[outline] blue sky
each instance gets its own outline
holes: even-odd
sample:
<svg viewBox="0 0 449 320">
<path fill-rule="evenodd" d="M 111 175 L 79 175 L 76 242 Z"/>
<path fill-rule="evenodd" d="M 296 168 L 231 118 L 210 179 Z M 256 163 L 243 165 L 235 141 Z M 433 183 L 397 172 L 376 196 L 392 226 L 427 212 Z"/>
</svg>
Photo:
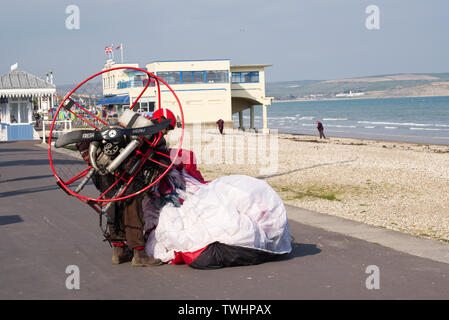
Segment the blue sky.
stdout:
<svg viewBox="0 0 449 320">
<path fill-rule="evenodd" d="M 267 71 L 267 82 L 314 79 L 332 79 L 380 74 L 401 73 L 449 72 L 449 0 L 420 1 L 414 0 L 322 0 L 304 1 L 228 0 L 224 1 L 200 0 L 173 1 L 133 0 L 128 1 L 48 0 L 2 0 L 1 6 L 0 33 L 1 46 L 0 55 L 0 74 L 9 71 L 9 66 L 18 61 L 20 68 L 41 77 L 48 70 L 53 68 L 57 84 L 75 83 L 101 70 L 106 58 L 104 47 L 109 44 L 124 44 L 125 62 L 144 64 L 157 60 L 214 59 L 230 59 L 232 65 L 249 64 L 273 64 Z M 380 14 L 380 30 L 369 30 L 364 26 L 368 15 L 364 11 L 369 4 L 378 6 Z M 68 16 L 65 12 L 67 5 L 77 5 L 80 10 L 80 30 L 67 30 L 65 23 Z"/>
</svg>

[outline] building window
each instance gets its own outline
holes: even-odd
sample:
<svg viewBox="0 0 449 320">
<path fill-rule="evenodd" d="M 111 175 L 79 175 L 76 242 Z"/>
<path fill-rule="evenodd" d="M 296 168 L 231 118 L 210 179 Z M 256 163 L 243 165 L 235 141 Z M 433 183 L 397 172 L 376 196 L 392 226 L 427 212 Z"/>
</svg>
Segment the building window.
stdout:
<svg viewBox="0 0 449 320">
<path fill-rule="evenodd" d="M 168 77 L 168 84 L 179 84 L 181 81 L 181 72 L 169 72 Z"/>
<path fill-rule="evenodd" d="M 205 82 L 204 77 L 204 72 L 202 71 L 195 71 L 193 72 L 192 73 L 193 82 L 195 83 L 203 83 Z"/>
<path fill-rule="evenodd" d="M 240 78 L 241 80 L 241 73 L 239 72 L 232 72 L 232 80 L 231 78 L 232 83 L 239 83 L 241 82 Z"/>
<path fill-rule="evenodd" d="M 164 81 L 168 83 L 168 78 L 169 72 L 158 72 L 157 75 L 159 77 Z"/>
<path fill-rule="evenodd" d="M 206 75 L 206 83 L 227 83 L 228 81 L 228 72 L 226 71 L 205 71 Z"/>
<path fill-rule="evenodd" d="M 228 83 L 229 81 L 228 71 L 224 70 L 209 70 L 207 71 L 185 71 L 157 72 L 157 76 L 169 84 L 182 84 L 205 83 Z"/>
<path fill-rule="evenodd" d="M 130 87 L 130 81 L 119 81 L 117 84 L 117 89 L 122 89 Z"/>
<path fill-rule="evenodd" d="M 157 75 L 158 76 L 164 81 L 168 84 L 177 84 L 181 83 L 181 72 L 177 71 L 172 71 L 174 72 L 158 72 Z"/>
<path fill-rule="evenodd" d="M 202 71 L 183 71 L 182 74 L 182 83 L 204 83 L 204 72 Z"/>
<path fill-rule="evenodd" d="M 150 113 L 154 112 L 154 102 L 137 102 L 135 106 L 136 112 L 143 113 Z"/>
<path fill-rule="evenodd" d="M 148 78 L 146 77 L 142 77 L 136 78 L 136 76 L 133 80 L 123 81 L 118 81 L 117 84 L 117 89 L 124 89 L 134 87 L 142 87 L 146 86 L 148 82 Z M 154 87 L 155 85 L 155 79 L 153 78 L 151 78 L 150 82 L 149 87 Z"/>
<path fill-rule="evenodd" d="M 19 121 L 19 104 L 17 103 L 10 103 L 10 123 L 18 123 Z"/>
<path fill-rule="evenodd" d="M 129 87 L 142 87 L 144 84 L 144 80 L 147 80 L 147 77 L 143 75 L 135 75 L 132 81 L 128 81 L 130 82 Z"/>
<path fill-rule="evenodd" d="M 15 103 L 14 101 L 14 103 L 10 103 L 10 123 L 29 123 L 29 121 L 28 106 L 26 102 Z"/>
<path fill-rule="evenodd" d="M 193 83 L 193 81 L 192 72 L 187 72 L 183 71 L 185 72 L 181 72 L 181 83 L 186 84 Z"/>
<path fill-rule="evenodd" d="M 257 71 L 253 71 L 251 72 L 232 72 L 232 83 L 255 83 L 259 82 L 259 72 Z"/>
<path fill-rule="evenodd" d="M 155 78 L 151 77 L 150 80 L 149 88 L 150 87 L 154 87 L 156 82 Z M 148 82 L 148 78 L 146 78 L 142 80 L 142 86 L 146 86 Z"/>
<path fill-rule="evenodd" d="M 28 106 L 27 103 L 20 103 L 19 108 L 20 123 L 27 123 L 31 122 L 29 120 Z"/>
</svg>

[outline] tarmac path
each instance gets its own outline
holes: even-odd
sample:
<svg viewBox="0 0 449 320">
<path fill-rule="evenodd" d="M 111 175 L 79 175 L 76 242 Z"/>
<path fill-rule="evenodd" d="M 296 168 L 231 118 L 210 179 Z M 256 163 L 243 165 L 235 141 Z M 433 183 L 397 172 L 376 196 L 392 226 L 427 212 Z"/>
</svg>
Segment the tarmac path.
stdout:
<svg viewBox="0 0 449 320">
<path fill-rule="evenodd" d="M 112 249 L 103 241 L 96 213 L 76 198 L 67 196 L 56 184 L 48 162 L 47 150 L 33 142 L 1 142 L 0 150 L 0 299 L 188 299 L 201 300 L 218 299 L 285 300 L 308 299 L 449 299 L 449 264 L 412 255 L 336 232 L 331 232 L 289 219 L 291 233 L 294 238 L 292 253 L 276 261 L 254 266 L 226 268 L 215 270 L 197 270 L 184 265 L 167 265 L 143 268 L 133 268 L 130 263 L 119 265 L 111 265 Z M 67 275 L 66 268 L 72 264 L 79 268 L 80 286 L 79 290 L 69 290 L 66 286 Z M 366 282 L 368 277 L 374 278 L 378 269 L 379 288 L 367 289 Z M 301 209 L 286 206 L 288 213 Z M 375 265 L 374 269 L 366 268 Z"/>
</svg>

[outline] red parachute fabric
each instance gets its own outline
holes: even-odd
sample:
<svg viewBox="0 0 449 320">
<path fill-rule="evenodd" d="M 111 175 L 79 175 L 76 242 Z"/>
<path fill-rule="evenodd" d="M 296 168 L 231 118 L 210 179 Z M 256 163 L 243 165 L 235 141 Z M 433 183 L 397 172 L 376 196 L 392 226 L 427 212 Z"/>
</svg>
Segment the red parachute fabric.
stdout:
<svg viewBox="0 0 449 320">
<path fill-rule="evenodd" d="M 201 173 L 197 168 L 196 163 L 196 158 L 193 152 L 189 150 L 183 149 L 178 149 L 172 148 L 174 149 L 170 149 L 170 154 L 172 155 L 177 152 L 178 152 L 178 157 L 174 164 L 177 166 L 184 167 L 187 173 L 188 174 L 200 182 L 204 184 L 208 183 L 210 181 L 205 181 Z"/>
<path fill-rule="evenodd" d="M 175 258 L 169 263 L 172 264 L 185 264 L 190 265 L 205 249 L 209 246 L 206 246 L 202 248 L 193 252 L 175 252 Z"/>
</svg>

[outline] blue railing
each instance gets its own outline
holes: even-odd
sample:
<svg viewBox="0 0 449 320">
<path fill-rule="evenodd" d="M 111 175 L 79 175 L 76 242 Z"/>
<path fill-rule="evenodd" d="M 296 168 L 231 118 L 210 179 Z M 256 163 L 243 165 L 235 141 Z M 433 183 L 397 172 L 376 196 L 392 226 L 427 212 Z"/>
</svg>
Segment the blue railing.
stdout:
<svg viewBox="0 0 449 320">
<path fill-rule="evenodd" d="M 143 87 L 147 85 L 148 79 L 143 79 L 145 80 L 135 80 L 123 81 L 119 81 L 117 84 L 117 89 L 122 89 L 134 87 Z M 154 86 L 154 81 L 151 81 L 149 86 Z"/>
</svg>

